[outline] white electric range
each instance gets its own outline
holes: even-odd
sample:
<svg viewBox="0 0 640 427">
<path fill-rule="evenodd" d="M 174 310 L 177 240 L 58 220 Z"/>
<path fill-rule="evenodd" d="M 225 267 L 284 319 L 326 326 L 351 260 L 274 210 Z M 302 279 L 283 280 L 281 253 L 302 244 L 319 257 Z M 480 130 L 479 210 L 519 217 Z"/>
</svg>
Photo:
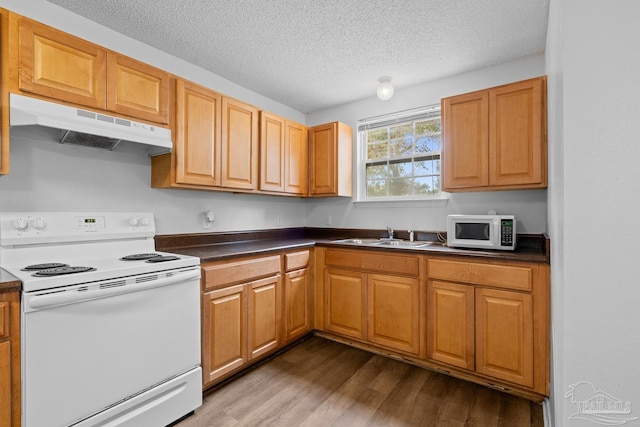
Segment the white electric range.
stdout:
<svg viewBox="0 0 640 427">
<path fill-rule="evenodd" d="M 202 377 L 200 365 L 200 271 L 198 258 L 154 251 L 155 222 L 151 213 L 0 212 L 0 266 L 22 281 L 21 341 L 23 426 L 164 426 L 191 412 L 202 403 Z"/>
</svg>

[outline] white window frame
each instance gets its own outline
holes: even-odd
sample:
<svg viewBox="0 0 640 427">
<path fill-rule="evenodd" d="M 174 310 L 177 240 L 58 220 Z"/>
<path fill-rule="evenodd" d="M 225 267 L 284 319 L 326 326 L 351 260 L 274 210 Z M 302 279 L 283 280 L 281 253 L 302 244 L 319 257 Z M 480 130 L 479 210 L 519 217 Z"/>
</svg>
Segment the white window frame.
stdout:
<svg viewBox="0 0 640 427">
<path fill-rule="evenodd" d="M 365 207 L 371 205 L 377 207 L 391 207 L 410 206 L 415 205 L 444 206 L 449 198 L 449 194 L 441 190 L 437 194 L 401 196 L 379 197 L 367 197 L 366 161 L 367 159 L 367 147 L 365 133 L 367 128 L 388 125 L 398 124 L 409 121 L 417 121 L 423 118 L 427 118 L 436 114 L 440 114 L 440 104 L 428 106 L 359 120 L 357 128 L 356 179 L 356 197 L 354 202 L 360 206 Z M 440 153 L 440 158 L 442 158 L 442 149 Z M 442 174 L 441 177 L 441 186 L 442 184 Z"/>
</svg>

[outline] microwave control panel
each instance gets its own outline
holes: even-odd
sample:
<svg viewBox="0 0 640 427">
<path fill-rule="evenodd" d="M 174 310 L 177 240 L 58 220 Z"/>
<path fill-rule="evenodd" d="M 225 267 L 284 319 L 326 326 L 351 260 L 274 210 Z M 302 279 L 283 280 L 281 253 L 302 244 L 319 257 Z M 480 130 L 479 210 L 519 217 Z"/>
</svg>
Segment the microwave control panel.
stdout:
<svg viewBox="0 0 640 427">
<path fill-rule="evenodd" d="M 513 220 L 509 219 L 501 219 L 501 228 L 500 232 L 501 238 L 501 246 L 513 247 L 514 245 L 513 224 Z"/>
</svg>

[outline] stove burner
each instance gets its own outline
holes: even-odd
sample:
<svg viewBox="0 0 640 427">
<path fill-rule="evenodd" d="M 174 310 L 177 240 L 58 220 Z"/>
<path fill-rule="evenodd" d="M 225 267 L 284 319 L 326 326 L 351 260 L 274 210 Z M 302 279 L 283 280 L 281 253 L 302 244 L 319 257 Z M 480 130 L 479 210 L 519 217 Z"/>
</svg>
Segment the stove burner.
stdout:
<svg viewBox="0 0 640 427">
<path fill-rule="evenodd" d="M 176 256 L 166 255 L 168 256 L 160 256 L 149 259 L 145 262 L 149 263 L 153 263 L 164 262 L 168 261 L 179 260 L 180 258 Z"/>
<path fill-rule="evenodd" d="M 57 268 L 52 268 L 38 271 L 31 276 L 36 277 L 45 277 L 54 276 L 92 271 L 97 270 L 91 267 L 77 266 L 64 266 Z"/>
<path fill-rule="evenodd" d="M 119 259 L 125 261 L 129 261 L 146 260 L 158 257 L 160 257 L 160 255 L 159 254 L 151 253 L 143 253 L 139 254 L 134 254 L 125 256 Z"/>
<path fill-rule="evenodd" d="M 20 271 L 29 271 L 42 270 L 55 268 L 68 267 L 68 264 L 60 263 L 41 263 L 43 264 L 38 264 L 30 265 L 25 267 Z"/>
</svg>

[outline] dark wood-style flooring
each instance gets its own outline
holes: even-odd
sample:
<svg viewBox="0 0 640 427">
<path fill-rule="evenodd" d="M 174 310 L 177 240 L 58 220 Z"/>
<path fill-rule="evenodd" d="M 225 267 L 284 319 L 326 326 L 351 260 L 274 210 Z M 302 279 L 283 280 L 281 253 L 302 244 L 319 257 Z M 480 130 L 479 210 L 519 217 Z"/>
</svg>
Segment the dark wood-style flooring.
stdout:
<svg viewBox="0 0 640 427">
<path fill-rule="evenodd" d="M 542 405 L 533 402 L 471 383 L 317 337 L 312 337 L 246 374 L 206 395 L 202 406 L 191 416 L 178 423 L 176 427 L 233 426 L 424 426 L 474 426 L 543 427 Z"/>
</svg>

